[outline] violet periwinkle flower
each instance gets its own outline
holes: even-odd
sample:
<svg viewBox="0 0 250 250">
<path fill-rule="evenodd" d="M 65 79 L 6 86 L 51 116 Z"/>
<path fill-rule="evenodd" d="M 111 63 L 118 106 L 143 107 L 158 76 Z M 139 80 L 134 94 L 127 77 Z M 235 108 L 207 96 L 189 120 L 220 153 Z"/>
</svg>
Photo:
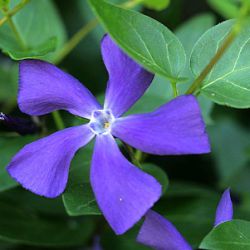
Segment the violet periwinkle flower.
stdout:
<svg viewBox="0 0 250 250">
<path fill-rule="evenodd" d="M 103 59 L 109 74 L 109 78 L 103 108 L 88 90 L 79 81 L 51 64 L 40 60 L 24 60 L 20 62 L 20 68 L 18 102 L 21 111 L 30 115 L 43 115 L 59 109 L 66 110 L 75 115 L 89 119 L 89 123 L 65 129 L 25 146 L 12 160 L 7 169 L 10 175 L 25 188 L 39 195 L 51 198 L 59 196 L 65 190 L 71 160 L 78 149 L 85 146 L 95 137 L 95 143 L 91 166 L 90 180 L 98 205 L 112 228 L 117 234 L 121 234 L 133 226 L 153 205 L 159 198 L 161 194 L 161 185 L 152 177 L 130 163 L 121 153 L 115 141 L 115 137 L 136 148 L 147 153 L 162 155 L 197 154 L 210 152 L 210 148 L 199 106 L 193 95 L 181 96 L 173 100 L 150 113 L 133 115 L 121 117 L 143 94 L 149 86 L 153 78 L 152 74 L 148 72 L 131 59 L 106 35 L 103 39 L 101 45 Z"/>
<path fill-rule="evenodd" d="M 151 247 L 157 250 L 192 250 L 192 248 L 171 222 L 159 214 L 151 210 L 149 210 L 145 216 L 145 220 L 143 224 L 137 237 L 137 241 L 143 244 Z M 232 220 L 233 216 L 233 207 L 230 195 L 230 189 L 225 190 L 217 207 L 215 221 L 215 226 L 216 226 L 224 222 Z"/>
</svg>

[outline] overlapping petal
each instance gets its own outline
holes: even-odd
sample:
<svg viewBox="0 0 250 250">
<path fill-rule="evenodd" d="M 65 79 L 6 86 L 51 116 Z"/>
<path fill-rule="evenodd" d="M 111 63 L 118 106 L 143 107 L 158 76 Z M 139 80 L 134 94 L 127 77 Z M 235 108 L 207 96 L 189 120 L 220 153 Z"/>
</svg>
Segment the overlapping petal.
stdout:
<svg viewBox="0 0 250 250">
<path fill-rule="evenodd" d="M 70 163 L 76 151 L 81 147 L 86 145 L 94 136 L 94 135 L 87 125 L 84 125 L 76 127 L 68 128 L 29 144 L 17 153 L 7 168 L 7 170 L 11 177 L 21 184 L 25 188 L 36 194 L 51 198 L 57 197 L 59 195 L 64 191 L 68 178 Z"/>
<path fill-rule="evenodd" d="M 214 226 L 216 226 L 224 222 L 229 221 L 233 219 L 233 206 L 232 201 L 230 195 L 230 189 L 226 189 L 222 195 L 221 199 L 217 207 L 215 221 Z"/>
<path fill-rule="evenodd" d="M 110 134 L 97 136 L 92 160 L 91 173 L 91 183 L 99 206 L 110 225 L 117 234 L 122 234 L 134 225 L 159 198 L 161 194 L 161 186 L 153 177 L 143 172 L 126 160 L 126 159 L 121 153 L 114 139 Z"/>
<path fill-rule="evenodd" d="M 195 97 L 191 95 L 185 95 L 177 98 L 162 106 L 153 112 L 145 114 L 132 115 L 127 117 L 115 119 L 116 120 L 112 127 L 112 133 L 116 136 L 130 145 L 143 151 L 149 153 L 161 155 L 195 154 L 205 153 L 210 152 L 210 147 L 207 135 L 205 129 L 205 125 L 203 121 L 198 103 Z"/>
<path fill-rule="evenodd" d="M 91 111 L 95 109 L 100 109 L 100 106 L 89 90 L 82 85 L 79 81 L 48 62 L 37 60 L 24 60 L 20 62 L 18 103 L 21 111 L 30 115 L 43 115 L 59 109 L 67 110 L 73 114 L 83 117 L 90 118 L 91 116 Z"/>
<path fill-rule="evenodd" d="M 154 211 L 150 210 L 145 216 L 145 220 L 143 224 L 137 237 L 137 241 L 143 244 L 151 247 L 157 250 L 192 250 L 191 246 L 187 242 L 174 226 L 173 224 L 163 217 Z"/>
<path fill-rule="evenodd" d="M 129 57 L 111 40 L 110 36 L 107 35 L 103 38 L 101 46 L 103 59 L 109 74 L 109 79 L 107 88 L 106 92 L 104 108 L 111 109 L 114 115 L 118 117 L 128 110 L 143 94 L 149 86 L 153 79 L 153 75 L 144 69 Z"/>
</svg>

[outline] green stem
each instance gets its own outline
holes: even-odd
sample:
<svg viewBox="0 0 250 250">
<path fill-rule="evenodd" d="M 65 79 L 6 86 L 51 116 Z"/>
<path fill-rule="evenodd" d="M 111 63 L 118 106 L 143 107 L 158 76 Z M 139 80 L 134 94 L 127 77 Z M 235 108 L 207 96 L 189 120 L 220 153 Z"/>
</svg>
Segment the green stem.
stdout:
<svg viewBox="0 0 250 250">
<path fill-rule="evenodd" d="M 137 166 L 141 168 L 141 166 L 140 162 L 137 158 L 136 156 L 137 150 L 135 154 L 133 148 L 129 146 L 129 145 L 124 142 L 122 142 L 131 159 L 132 163 Z"/>
<path fill-rule="evenodd" d="M 177 85 L 176 81 L 171 81 L 171 84 L 173 92 L 173 96 L 176 97 L 178 96 L 178 92 Z"/>
<path fill-rule="evenodd" d="M 218 61 L 219 61 L 226 51 L 228 49 L 235 39 L 240 32 L 244 23 L 245 18 L 248 14 L 250 6 L 249 5 L 248 1 L 246 1 L 243 5 L 241 9 L 239 18 L 238 19 L 225 39 L 223 43 L 209 63 L 195 80 L 187 91 L 186 94 L 192 94 L 199 90 L 204 80 Z"/>
<path fill-rule="evenodd" d="M 64 46 L 58 54 L 56 58 L 55 58 L 53 62 L 54 64 L 58 64 L 74 49 L 86 35 L 96 27 L 98 23 L 97 19 L 93 19 L 85 25 L 76 33 L 73 36 Z"/>
<path fill-rule="evenodd" d="M 60 111 L 55 111 L 51 113 L 53 114 L 52 115 L 55 123 L 57 127 L 57 129 L 58 129 L 60 130 L 65 128 L 65 126 L 61 116 L 59 112 Z"/>
<path fill-rule="evenodd" d="M 7 18 L 7 23 L 8 21 L 9 25 L 15 36 L 17 41 L 22 49 L 24 50 L 27 49 L 27 46 L 26 46 L 24 41 L 14 23 L 11 17 L 8 13 L 8 9 L 4 8 L 3 7 L 2 11 L 6 18 Z"/>
<path fill-rule="evenodd" d="M 8 17 L 12 17 L 13 16 L 18 12 L 28 3 L 29 3 L 30 0 L 24 0 L 22 1 L 12 9 L 13 10 L 8 11 L 7 16 L 4 16 L 0 21 L 0 27 L 5 23 L 8 21 Z"/>
</svg>

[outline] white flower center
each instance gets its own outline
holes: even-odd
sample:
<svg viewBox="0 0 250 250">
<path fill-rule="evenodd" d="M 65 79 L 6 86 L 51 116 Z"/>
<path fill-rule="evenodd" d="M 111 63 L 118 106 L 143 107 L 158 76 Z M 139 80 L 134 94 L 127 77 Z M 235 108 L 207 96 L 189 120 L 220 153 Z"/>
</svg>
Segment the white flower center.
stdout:
<svg viewBox="0 0 250 250">
<path fill-rule="evenodd" d="M 92 131 L 96 134 L 106 134 L 111 132 L 111 127 L 114 120 L 115 119 L 111 111 L 109 110 L 96 110 L 92 112 L 91 119 L 89 125 Z"/>
</svg>

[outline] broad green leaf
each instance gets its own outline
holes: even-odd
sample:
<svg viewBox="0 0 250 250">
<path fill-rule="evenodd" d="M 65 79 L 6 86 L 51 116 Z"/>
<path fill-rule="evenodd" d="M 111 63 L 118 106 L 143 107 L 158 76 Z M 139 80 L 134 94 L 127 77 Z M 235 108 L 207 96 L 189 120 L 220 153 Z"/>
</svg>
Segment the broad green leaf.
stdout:
<svg viewBox="0 0 250 250">
<path fill-rule="evenodd" d="M 93 10 L 101 22 L 112 37 L 121 47 L 126 52 L 134 59 L 150 71 L 171 79 L 177 79 L 185 65 L 186 58 L 184 49 L 176 36 L 165 26 L 153 19 L 137 12 L 120 8 L 101 0 L 89 0 Z"/>
<path fill-rule="evenodd" d="M 74 246 L 80 246 L 86 242 L 92 234 L 94 229 L 94 222 L 89 218 L 83 218 L 80 220 L 75 220 L 71 218 L 52 216 L 43 216 L 28 207 L 17 206 L 13 206 L 13 204 L 1 201 L 0 212 L 0 240 L 16 243 L 28 245 L 67 247 Z"/>
<path fill-rule="evenodd" d="M 0 153 L 1 157 L 0 166 L 0 191 L 4 191 L 18 185 L 18 183 L 13 180 L 8 174 L 6 170 L 6 166 L 7 166 L 11 159 L 22 147 L 28 143 L 29 143 L 35 139 L 35 137 L 33 136 L 22 136 L 24 137 L 19 136 L 11 137 L 7 137 L 1 136 L 0 139 L 0 149 L 1 147 Z"/>
<path fill-rule="evenodd" d="M 208 0 L 208 2 L 211 6 L 213 8 L 221 15 L 225 18 L 228 19 L 235 18 L 239 16 L 240 8 L 239 3 L 241 2 L 237 0 L 219 0 L 221 1 L 215 0 Z"/>
<path fill-rule="evenodd" d="M 233 176 L 243 168 L 249 159 L 247 155 L 247 150 L 250 146 L 250 133 L 237 123 L 233 120 L 228 118 L 224 118 L 216 121 L 216 125 L 208 128 L 208 130 L 212 147 L 212 155 L 215 160 L 216 166 L 221 183 Z"/>
<path fill-rule="evenodd" d="M 201 93 L 218 104 L 226 105 L 237 108 L 246 108 L 250 107 L 250 85 L 249 81 L 250 75 L 250 63 L 249 59 L 250 53 L 250 21 L 248 20 L 247 24 L 235 40 L 231 46 L 213 68 L 204 81 L 201 89 Z M 231 29 L 234 23 L 234 20 L 228 20 L 208 30 L 197 42 L 193 49 L 191 57 L 191 67 L 194 74 L 197 77 L 215 54 L 223 42 L 224 39 Z"/>
<path fill-rule="evenodd" d="M 142 0 L 142 4 L 146 6 L 147 8 L 159 11 L 163 10 L 168 7 L 169 3 L 170 5 L 170 0 Z"/>
<path fill-rule="evenodd" d="M 169 182 L 168 177 L 165 171 L 164 172 L 161 168 L 154 164 L 150 163 L 146 163 L 142 165 L 142 170 L 152 176 L 161 184 L 162 188 L 162 193 L 165 193 L 168 187 Z"/>
<path fill-rule="evenodd" d="M 200 245 L 200 248 L 204 249 L 219 250 L 249 250 L 250 248 L 250 222 L 241 220 L 233 220 L 228 222 L 219 225 L 212 230 L 203 240 Z"/>
<path fill-rule="evenodd" d="M 175 30 L 175 33 L 183 45 L 184 48 L 187 56 L 188 61 L 189 60 L 193 46 L 204 33 L 215 24 L 215 18 L 212 14 L 206 13 L 205 14 L 201 14 L 194 17 L 185 22 Z M 187 63 L 182 74 L 186 77 L 190 78 L 191 82 L 193 79 L 193 75 L 188 64 L 189 63 Z M 185 88 L 185 91 L 188 86 L 184 86 L 187 84 L 181 84 L 180 83 L 179 88 Z M 184 93 L 184 89 L 183 92 L 181 93 Z"/>
<path fill-rule="evenodd" d="M 23 46 L 14 34 L 12 29 L 9 26 L 7 21 L 0 29 L 0 48 L 14 59 L 32 58 L 37 57 L 48 60 L 52 59 L 55 54 L 54 54 L 45 55 L 54 50 L 56 53 L 65 41 L 66 37 L 66 33 L 61 19 L 52 1 L 48 0 L 38 1 L 32 0 L 12 18 L 20 37 L 23 42 Z M 9 8 L 12 8 L 19 3 L 19 0 L 12 0 Z M 0 18 L 3 16 L 0 13 Z"/>
</svg>

